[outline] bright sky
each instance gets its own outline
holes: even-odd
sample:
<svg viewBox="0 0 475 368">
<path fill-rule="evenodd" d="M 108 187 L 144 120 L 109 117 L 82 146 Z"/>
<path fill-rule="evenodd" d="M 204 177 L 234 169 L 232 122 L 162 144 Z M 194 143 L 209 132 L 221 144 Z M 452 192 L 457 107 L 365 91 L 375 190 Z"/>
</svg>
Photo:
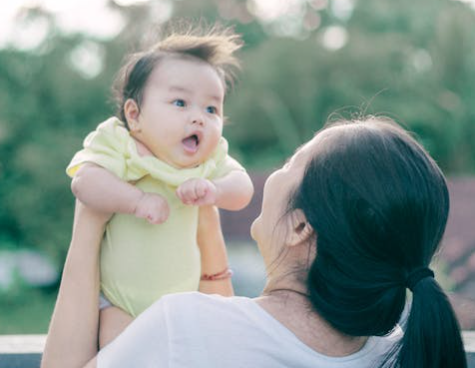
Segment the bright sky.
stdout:
<svg viewBox="0 0 475 368">
<path fill-rule="evenodd" d="M 21 49 L 27 49 L 34 48 L 44 37 L 48 31 L 48 25 L 46 21 L 20 23 L 18 15 L 22 8 L 29 8 L 40 6 L 44 9 L 55 14 L 60 28 L 63 32 L 79 32 L 92 34 L 100 38 L 107 38 L 115 36 L 120 31 L 124 24 L 124 21 L 119 13 L 113 10 L 107 6 L 107 0 L 10 0 L 1 2 L 0 9 L 0 48 L 10 43 Z M 117 4 L 126 6 L 136 3 L 148 2 L 150 0 L 114 0 Z"/>
<path fill-rule="evenodd" d="M 99 38 L 111 38 L 118 34 L 124 25 L 124 20 L 119 12 L 113 10 L 107 6 L 108 0 L 3 0 L 0 5 L 0 48 L 10 45 L 20 49 L 31 49 L 39 45 L 48 33 L 48 21 L 24 22 L 18 15 L 22 7 L 31 7 L 40 6 L 46 10 L 55 14 L 59 26 L 62 32 L 71 33 L 79 32 L 93 35 Z M 300 27 L 303 14 L 306 2 L 316 10 L 326 7 L 328 0 L 247 0 L 248 9 L 264 23 L 271 23 L 276 20 L 285 19 L 284 25 L 289 28 L 287 33 L 292 34 L 292 27 Z M 125 6 L 141 3 L 152 2 L 155 14 L 165 20 L 171 16 L 174 0 L 113 0 L 117 4 Z M 333 13 L 341 19 L 347 18 L 352 12 L 354 0 L 333 0 L 331 4 Z M 326 39 L 331 40 L 337 38 L 342 39 L 342 30 L 332 29 Z M 316 27 L 319 23 L 319 19 L 310 20 L 310 27 Z M 475 9 L 475 0 L 457 0 L 471 4 Z"/>
<path fill-rule="evenodd" d="M 100 38 L 108 38 L 113 37 L 124 27 L 124 21 L 119 13 L 107 7 L 108 0 L 8 0 L 0 3 L 0 48 L 10 44 L 19 49 L 31 49 L 38 45 L 48 33 L 48 21 L 20 22 L 24 18 L 17 16 L 21 9 L 40 6 L 55 15 L 59 26 L 62 32 L 71 33 L 78 32 L 90 34 Z M 247 0 L 247 8 L 264 23 L 271 23 L 278 19 L 283 20 L 289 29 L 287 33 L 292 34 L 292 27 L 297 28 L 301 27 L 302 17 L 305 11 L 305 2 L 317 10 L 327 7 L 328 0 Z M 117 4 L 125 6 L 148 2 L 152 3 L 157 15 L 162 15 L 166 19 L 172 14 L 173 0 L 114 0 Z M 351 13 L 353 0 L 332 0 L 332 6 L 334 11 L 344 18 L 346 13 Z M 307 19 L 309 28 L 318 26 L 320 20 L 316 14 L 316 19 Z"/>
</svg>

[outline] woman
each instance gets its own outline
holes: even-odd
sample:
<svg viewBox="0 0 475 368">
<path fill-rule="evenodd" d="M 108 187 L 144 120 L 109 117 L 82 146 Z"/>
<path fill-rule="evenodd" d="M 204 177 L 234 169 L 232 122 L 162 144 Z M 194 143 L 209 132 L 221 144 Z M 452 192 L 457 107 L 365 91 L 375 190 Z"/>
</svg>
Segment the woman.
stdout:
<svg viewBox="0 0 475 368">
<path fill-rule="evenodd" d="M 97 347 L 89 343 L 97 332 L 98 250 L 105 219 L 78 205 L 71 246 L 43 360 L 43 367 L 268 367 L 431 367 L 467 367 L 458 323 L 446 296 L 434 278 L 429 265 L 443 234 L 448 214 L 449 202 L 445 179 L 434 161 L 408 134 L 394 124 L 377 118 L 369 118 L 363 121 L 336 124 L 324 129 L 299 149 L 285 165 L 270 176 L 266 183 L 261 214 L 253 223 L 251 234 L 258 244 L 267 269 L 267 283 L 262 296 L 254 300 L 241 297 L 226 298 L 195 293 L 176 294 L 164 297 L 141 315 L 117 338 L 97 355 Z M 412 304 L 404 335 L 397 325 L 405 304 L 407 287 L 412 291 Z"/>
</svg>

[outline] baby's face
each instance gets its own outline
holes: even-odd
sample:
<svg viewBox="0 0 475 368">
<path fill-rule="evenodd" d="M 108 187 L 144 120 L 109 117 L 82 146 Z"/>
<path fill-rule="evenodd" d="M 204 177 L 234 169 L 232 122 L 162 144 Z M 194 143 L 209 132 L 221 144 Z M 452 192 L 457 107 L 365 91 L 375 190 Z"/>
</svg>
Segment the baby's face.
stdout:
<svg viewBox="0 0 475 368">
<path fill-rule="evenodd" d="M 159 159 L 177 168 L 189 168 L 197 166 L 206 160 L 216 148 L 222 134 L 223 116 L 224 85 L 215 69 L 204 62 L 172 58 L 168 58 L 160 62 L 151 74 L 144 90 L 143 100 L 138 119 L 139 131 L 132 131 L 132 135 L 141 141 Z"/>
</svg>

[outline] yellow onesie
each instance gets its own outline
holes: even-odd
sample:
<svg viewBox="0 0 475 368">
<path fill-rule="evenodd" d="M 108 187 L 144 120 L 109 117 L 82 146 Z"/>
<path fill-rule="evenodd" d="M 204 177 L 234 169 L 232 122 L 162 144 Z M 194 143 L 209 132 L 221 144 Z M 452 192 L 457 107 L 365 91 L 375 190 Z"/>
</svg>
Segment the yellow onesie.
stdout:
<svg viewBox="0 0 475 368">
<path fill-rule="evenodd" d="M 209 159 L 197 167 L 186 169 L 177 169 L 152 156 L 138 156 L 135 142 L 122 122 L 113 116 L 99 125 L 96 130 L 88 135 L 84 142 L 84 149 L 76 153 L 66 171 L 72 178 L 81 165 L 87 162 L 93 163 L 103 167 L 125 181 L 132 182 L 143 191 L 159 194 L 167 200 L 170 208 L 169 218 L 162 224 L 154 225 L 132 215 L 116 213 L 107 225 L 101 248 L 101 290 L 112 303 L 135 317 L 163 295 L 176 292 L 197 290 L 200 277 L 200 255 L 197 243 L 198 207 L 183 205 L 175 193 L 176 188 L 188 179 L 195 178 L 213 179 L 225 176 L 231 171 L 244 169 L 238 162 L 227 155 L 228 143 L 223 137 Z"/>
</svg>

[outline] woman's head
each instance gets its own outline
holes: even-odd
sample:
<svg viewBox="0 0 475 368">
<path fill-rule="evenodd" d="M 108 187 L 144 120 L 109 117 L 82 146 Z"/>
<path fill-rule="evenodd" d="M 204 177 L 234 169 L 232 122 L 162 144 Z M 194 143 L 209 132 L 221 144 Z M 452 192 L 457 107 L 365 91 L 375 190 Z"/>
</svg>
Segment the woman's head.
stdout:
<svg viewBox="0 0 475 368">
<path fill-rule="evenodd" d="M 391 331 L 399 318 L 404 306 L 406 291 L 405 277 L 414 269 L 428 266 L 444 232 L 449 208 L 448 192 L 443 175 L 435 163 L 419 144 L 403 130 L 392 123 L 381 121 L 375 117 L 366 120 L 332 126 L 326 130 L 326 139 L 309 162 L 301 183 L 292 195 L 289 208 L 302 210 L 307 220 L 317 234 L 317 256 L 309 271 L 308 286 L 311 299 L 318 311 L 327 317 L 334 327 L 351 335 L 383 335 Z M 382 308 L 393 313 L 374 314 Z M 349 305 L 354 305 L 354 311 L 349 310 Z"/>
<path fill-rule="evenodd" d="M 428 267 L 443 235 L 449 211 L 449 196 L 444 176 L 432 158 L 408 133 L 388 119 L 370 117 L 362 120 L 334 124 L 321 131 L 295 154 L 286 166 L 272 175 L 265 186 L 262 214 L 253 225 L 253 237 L 259 242 L 267 264 L 296 245 L 307 249 L 298 253 L 301 258 L 311 256 L 310 260 L 294 258 L 294 270 L 299 271 L 313 309 L 337 330 L 352 336 L 386 335 L 394 328 L 399 319 L 406 301 L 407 275 L 421 267 Z M 397 349 L 400 366 L 443 367 L 454 355 L 462 368 L 465 357 L 456 319 L 444 293 L 433 278 L 424 278 L 413 288 L 413 305 L 403 343 Z M 303 270 L 299 265 L 310 265 Z M 451 342 L 447 343 L 447 334 Z"/>
<path fill-rule="evenodd" d="M 262 213 L 255 226 L 260 229 L 260 222 L 266 223 L 269 231 L 288 231 L 281 227 L 297 210 L 305 215 L 306 220 L 318 236 L 318 249 L 328 234 L 332 242 L 340 245 L 345 254 L 352 250 L 358 253 L 363 252 L 365 258 L 383 259 L 393 266 L 405 266 L 406 270 L 400 275 L 403 281 L 407 271 L 422 265 L 427 266 L 442 236 L 447 218 L 449 202 L 445 180 L 439 168 L 421 146 L 406 132 L 388 119 L 370 117 L 365 120 L 335 123 L 318 132 L 312 140 L 300 147 L 283 168 L 273 173 L 266 183 Z M 425 247 L 412 244 L 428 243 Z"/>
</svg>

